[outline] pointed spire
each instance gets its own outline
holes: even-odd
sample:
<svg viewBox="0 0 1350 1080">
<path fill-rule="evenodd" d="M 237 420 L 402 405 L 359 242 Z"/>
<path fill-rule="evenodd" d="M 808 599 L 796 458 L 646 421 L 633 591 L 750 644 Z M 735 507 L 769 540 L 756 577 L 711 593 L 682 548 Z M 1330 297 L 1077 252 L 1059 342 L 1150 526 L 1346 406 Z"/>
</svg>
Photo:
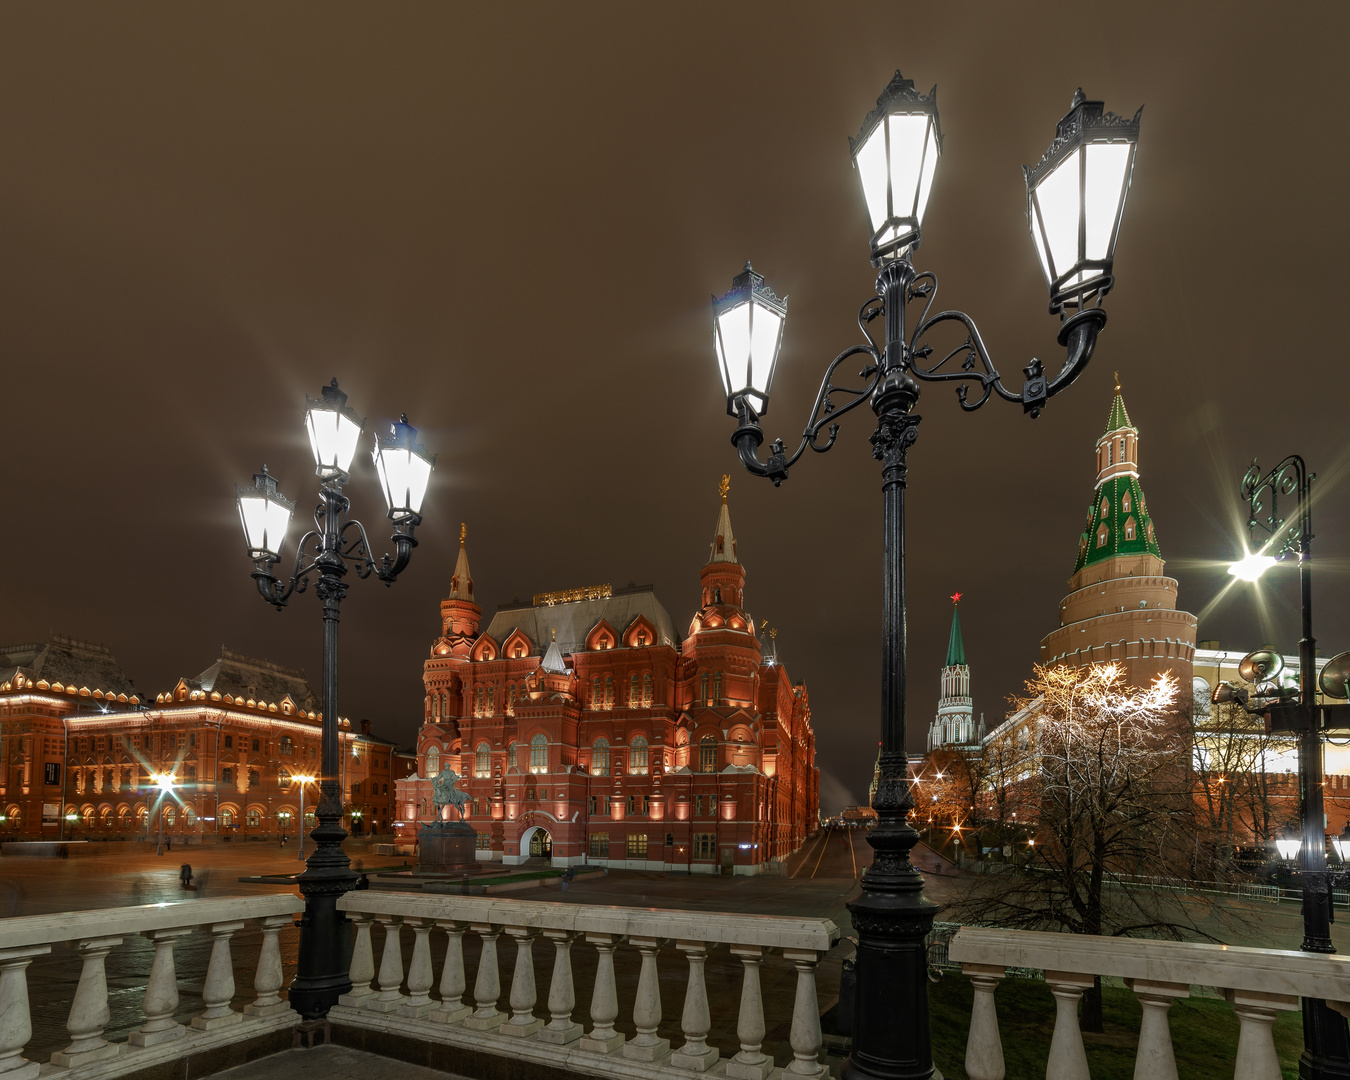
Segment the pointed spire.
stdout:
<svg viewBox="0 0 1350 1080">
<path fill-rule="evenodd" d="M 1123 402 L 1118 372 L 1116 372 L 1115 394 L 1113 400 L 1104 435 L 1123 430 L 1135 430 L 1130 420 Z"/>
<path fill-rule="evenodd" d="M 465 523 L 461 523 L 460 538 L 460 547 L 452 580 L 449 597 L 474 601 L 473 582 L 470 572 L 466 548 L 467 529 Z"/>
<path fill-rule="evenodd" d="M 959 602 L 962 594 L 957 592 L 950 598 L 953 602 L 953 616 L 945 666 L 950 667 L 967 665 L 962 634 L 959 619 Z"/>
<path fill-rule="evenodd" d="M 724 474 L 719 484 L 719 491 L 721 495 L 721 504 L 715 534 L 710 553 L 709 563 L 738 563 L 736 552 L 736 544 L 731 526 L 727 501 L 730 479 L 729 475 Z"/>
<path fill-rule="evenodd" d="M 550 674 L 567 674 L 567 668 L 556 640 L 556 628 L 552 628 L 551 633 L 551 641 L 542 663 L 543 670 Z"/>
</svg>

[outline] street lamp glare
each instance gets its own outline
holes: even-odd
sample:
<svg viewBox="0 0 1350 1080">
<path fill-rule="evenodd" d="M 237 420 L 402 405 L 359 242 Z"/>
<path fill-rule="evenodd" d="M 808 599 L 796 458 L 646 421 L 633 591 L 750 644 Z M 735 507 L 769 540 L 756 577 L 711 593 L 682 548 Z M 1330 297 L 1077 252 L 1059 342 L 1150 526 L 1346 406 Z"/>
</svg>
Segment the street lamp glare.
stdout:
<svg viewBox="0 0 1350 1080">
<path fill-rule="evenodd" d="M 1093 297 L 1107 293 L 1113 284 L 1112 269 L 1121 218 L 1132 175 L 1142 106 L 1130 120 L 1105 111 L 1103 101 L 1088 101 L 1081 87 L 1074 95 L 1070 110 L 1057 125 L 1056 136 L 1038 165 L 1024 167 L 1027 195 L 1027 219 L 1051 297 L 1051 312 L 1058 313 L 1066 307 L 1082 308 Z"/>
<path fill-rule="evenodd" d="M 156 785 L 161 791 L 166 793 L 171 791 L 175 785 L 173 775 L 168 773 L 158 774 L 154 777 Z"/>
<path fill-rule="evenodd" d="M 322 387 L 320 399 L 315 399 L 306 395 L 306 410 L 305 423 L 316 465 L 316 474 L 326 480 L 348 474 L 365 421 L 346 405 L 347 395 L 338 388 L 337 378 L 333 378 L 329 386 Z"/>
<path fill-rule="evenodd" d="M 785 324 L 787 298 L 779 298 L 747 261 L 741 274 L 734 276 L 731 289 L 721 297 L 713 296 L 715 349 L 730 415 L 737 416 L 736 403 L 753 397 L 753 407 L 760 417 L 767 412 L 769 394 Z"/>
<path fill-rule="evenodd" d="M 404 413 L 398 421 L 392 424 L 389 435 L 376 434 L 372 457 L 391 520 L 399 522 L 419 517 L 434 465 L 434 456 L 428 456 L 426 448 L 416 441 L 417 432 L 407 421 L 407 417 Z"/>
<path fill-rule="evenodd" d="M 1228 574 L 1242 581 L 1253 583 L 1257 582 L 1266 571 L 1276 564 L 1277 560 L 1271 556 L 1258 553 L 1247 553 L 1244 558 L 1229 565 L 1227 569 Z"/>
<path fill-rule="evenodd" d="M 237 503 L 250 557 L 256 559 L 264 558 L 274 560 L 279 559 L 295 504 L 278 491 L 276 480 L 264 465 L 261 473 L 254 474 L 254 485 L 246 488 L 236 484 Z"/>
</svg>

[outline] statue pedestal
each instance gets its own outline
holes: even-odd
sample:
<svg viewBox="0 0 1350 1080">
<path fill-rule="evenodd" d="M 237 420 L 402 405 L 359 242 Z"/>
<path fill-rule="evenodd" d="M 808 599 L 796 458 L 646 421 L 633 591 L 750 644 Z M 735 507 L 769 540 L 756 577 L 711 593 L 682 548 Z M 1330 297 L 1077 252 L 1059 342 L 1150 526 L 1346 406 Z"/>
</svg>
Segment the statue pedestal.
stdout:
<svg viewBox="0 0 1350 1080">
<path fill-rule="evenodd" d="M 465 822 L 441 821 L 419 827 L 418 832 L 419 856 L 419 869 L 424 872 L 475 873 L 480 869 L 476 854 L 477 832 Z"/>
</svg>

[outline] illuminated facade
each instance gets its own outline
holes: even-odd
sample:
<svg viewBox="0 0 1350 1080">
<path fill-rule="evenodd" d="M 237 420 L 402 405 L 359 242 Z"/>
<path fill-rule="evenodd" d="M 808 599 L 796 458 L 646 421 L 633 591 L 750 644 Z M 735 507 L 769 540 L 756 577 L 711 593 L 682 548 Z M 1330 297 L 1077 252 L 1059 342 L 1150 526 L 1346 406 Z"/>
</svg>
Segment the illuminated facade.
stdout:
<svg viewBox="0 0 1350 1080">
<path fill-rule="evenodd" d="M 700 572 L 700 604 L 683 639 L 651 587 L 595 587 L 537 596 L 532 603 L 502 606 L 482 630 L 463 535 L 449 595 L 441 602 L 441 631 L 424 666 L 425 720 L 418 739 L 418 773 L 398 782 L 399 815 L 408 835 L 434 815 L 430 781 L 443 769 L 452 768 L 464 778 L 457 785 L 471 797 L 466 818 L 479 834 L 479 857 L 513 863 L 548 855 L 556 866 L 587 862 L 641 869 L 752 874 L 797 849 L 817 821 L 818 779 L 807 689 L 793 682 L 774 654 L 765 655 L 743 601 L 745 574 L 731 529 L 725 486 L 709 559 Z"/>
<path fill-rule="evenodd" d="M 174 688 L 144 701 L 107 647 L 56 635 L 47 642 L 0 647 L 0 839 L 140 840 L 157 838 L 160 828 L 177 842 L 295 838 L 304 817 L 312 826 L 318 787 L 295 778 L 318 773 L 320 732 L 317 697 L 301 671 L 228 651 L 194 679 L 180 679 Z M 354 833 L 388 830 L 393 813 L 393 744 L 340 721 L 345 823 Z M 167 774 L 173 777 L 173 793 L 164 796 L 154 778 Z"/>
</svg>

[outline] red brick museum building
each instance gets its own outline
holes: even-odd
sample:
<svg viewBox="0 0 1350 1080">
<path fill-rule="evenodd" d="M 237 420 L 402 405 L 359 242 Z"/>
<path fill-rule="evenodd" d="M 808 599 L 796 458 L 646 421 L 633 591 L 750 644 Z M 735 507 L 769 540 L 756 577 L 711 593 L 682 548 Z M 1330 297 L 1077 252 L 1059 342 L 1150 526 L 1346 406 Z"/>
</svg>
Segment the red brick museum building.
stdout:
<svg viewBox="0 0 1350 1080">
<path fill-rule="evenodd" d="M 818 777 L 808 692 L 766 648 L 744 606 L 745 573 L 732 532 L 724 485 L 710 556 L 700 572 L 699 605 L 683 638 L 651 587 L 593 587 L 535 596 L 533 602 L 501 606 L 483 629 L 463 538 L 449 593 L 441 602 L 441 630 L 424 665 L 425 715 L 417 746 L 418 774 L 396 781 L 400 833 L 410 841 L 418 825 L 433 819 L 432 780 L 445 768 L 460 774 L 459 788 L 470 796 L 465 819 L 478 832 L 479 858 L 514 863 L 545 855 L 556 865 L 590 863 L 639 869 L 754 874 L 798 848 L 817 823 Z"/>
</svg>

